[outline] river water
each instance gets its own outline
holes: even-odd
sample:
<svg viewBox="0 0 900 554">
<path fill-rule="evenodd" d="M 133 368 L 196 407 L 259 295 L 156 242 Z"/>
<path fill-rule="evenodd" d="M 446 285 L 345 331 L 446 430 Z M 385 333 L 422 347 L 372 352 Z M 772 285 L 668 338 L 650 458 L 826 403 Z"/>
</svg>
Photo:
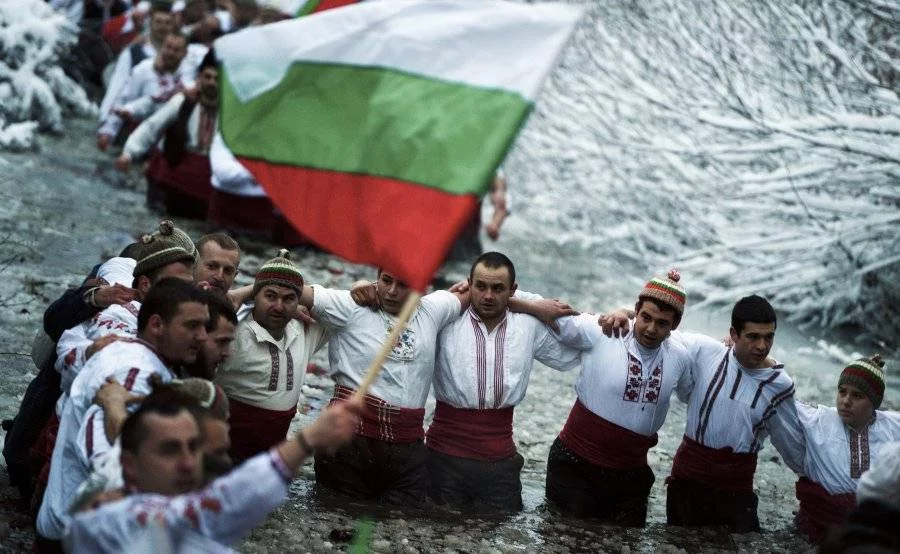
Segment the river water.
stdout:
<svg viewBox="0 0 900 554">
<path fill-rule="evenodd" d="M 685 249 L 697 248 L 703 225 L 688 229 L 669 225 L 675 216 L 653 223 L 668 207 L 659 203 L 661 189 L 674 196 L 680 191 L 670 183 L 648 184 L 644 179 L 629 187 L 607 177 L 616 158 L 600 155 L 594 135 L 609 104 L 590 99 L 601 94 L 592 52 L 599 44 L 594 32 L 603 15 L 593 3 L 591 9 L 506 164 L 514 210 L 497 243 L 484 246 L 506 253 L 515 261 L 521 289 L 565 299 L 584 311 L 601 311 L 633 303 L 634 294 L 652 273 L 662 274 Z M 734 535 L 713 531 L 670 530 L 665 527 L 665 492 L 663 483 L 684 428 L 684 406 L 675 401 L 650 458 L 657 480 L 652 492 L 648 528 L 631 531 L 553 515 L 544 505 L 543 488 L 547 452 L 573 404 L 575 372 L 559 373 L 537 366 L 525 401 L 516 410 L 514 438 L 526 462 L 522 473 L 525 507 L 521 514 L 502 518 L 473 517 L 431 509 L 426 512 L 406 512 L 355 504 L 316 493 L 310 463 L 291 489 L 291 500 L 237 548 L 245 552 L 323 552 L 346 549 L 343 534 L 365 517 L 374 522 L 370 548 L 380 552 L 555 552 L 796 551 L 809 546 L 792 531 L 794 477 L 770 446 L 762 451 L 756 478 L 762 534 Z M 26 354 L 46 303 L 59 295 L 66 285 L 77 283 L 96 261 L 113 254 L 135 234 L 153 227 L 158 217 L 144 209 L 141 179 L 135 174 L 123 178 L 111 169 L 111 159 L 93 150 L 93 122 L 73 121 L 63 137 L 45 137 L 41 154 L 0 154 L 0 245 L 0 363 L 0 417 L 12 417 L 34 370 Z M 848 357 L 872 352 L 849 337 L 828 336 L 782 321 L 772 355 L 785 363 L 796 382 L 799 399 L 832 404 L 837 376 Z M 309 281 L 343 288 L 359 277 L 373 277 L 370 269 L 346 264 L 318 252 L 302 252 L 300 261 Z M 686 272 L 682 278 L 690 299 L 682 328 L 722 336 L 727 335 L 728 311 L 691 310 L 691 282 L 701 276 Z M 0 550 L 18 551 L 27 545 L 29 533 L 8 509 L 0 509 Z M 297 427 L 312 418 L 330 395 L 329 380 L 309 374 L 304 390 L 308 411 L 294 420 Z M 239 281 L 248 282 L 259 261 L 272 255 L 276 246 L 247 240 Z M 886 405 L 896 407 L 900 387 L 893 377 L 888 386 Z M 183 222 L 195 237 L 204 231 L 200 224 Z M 446 267 L 449 277 L 465 275 L 465 267 Z M 714 207 L 695 207 L 691 210 L 714 212 Z M 322 352 L 315 360 L 324 365 L 328 361 Z M 7 486 L 2 498 L 14 495 Z M 675 204 L 670 210 L 689 209 Z"/>
</svg>

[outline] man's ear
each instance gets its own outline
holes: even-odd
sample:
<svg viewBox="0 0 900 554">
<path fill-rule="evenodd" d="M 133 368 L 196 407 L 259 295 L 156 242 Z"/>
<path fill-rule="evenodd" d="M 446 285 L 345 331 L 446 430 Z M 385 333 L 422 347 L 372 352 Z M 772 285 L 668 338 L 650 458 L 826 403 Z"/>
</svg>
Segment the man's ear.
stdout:
<svg viewBox="0 0 900 554">
<path fill-rule="evenodd" d="M 142 275 L 138 277 L 137 288 L 141 295 L 145 297 L 152 285 L 151 280 L 146 275 Z"/>
<path fill-rule="evenodd" d="M 729 332 L 730 337 L 733 342 L 737 342 L 738 338 L 739 338 L 739 334 L 735 329 L 734 327 L 730 327 Z"/>
<path fill-rule="evenodd" d="M 511 285 L 510 290 L 510 296 L 514 295 L 517 289 L 518 285 L 519 284 L 515 282 Z"/>
<path fill-rule="evenodd" d="M 147 329 L 150 334 L 155 337 L 160 337 L 165 327 L 165 323 L 163 319 L 160 314 L 152 314 L 149 318 L 147 324 Z"/>
<path fill-rule="evenodd" d="M 128 451 L 122 450 L 120 456 L 120 462 L 122 469 L 123 480 L 127 488 L 137 484 L 137 473 L 135 465 L 136 460 L 134 454 Z"/>
</svg>

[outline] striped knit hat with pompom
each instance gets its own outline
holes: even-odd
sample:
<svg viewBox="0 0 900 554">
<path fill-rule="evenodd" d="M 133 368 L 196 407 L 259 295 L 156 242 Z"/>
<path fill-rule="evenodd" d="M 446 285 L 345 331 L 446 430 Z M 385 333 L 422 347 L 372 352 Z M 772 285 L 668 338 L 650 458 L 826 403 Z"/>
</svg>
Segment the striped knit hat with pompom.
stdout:
<svg viewBox="0 0 900 554">
<path fill-rule="evenodd" d="M 255 278 L 253 293 L 254 297 L 265 285 L 278 285 L 294 289 L 301 296 L 304 283 L 304 279 L 299 269 L 290 260 L 289 252 L 285 249 L 281 249 L 276 257 L 265 262 L 260 268 Z"/>
<path fill-rule="evenodd" d="M 683 287 L 679 285 L 680 275 L 674 268 L 668 272 L 666 279 L 655 277 L 649 280 L 639 294 L 639 299 L 651 299 L 665 304 L 676 310 L 678 314 L 683 314 L 686 301 L 686 293 Z"/>
<path fill-rule="evenodd" d="M 852 362 L 843 370 L 839 379 L 838 386 L 851 385 L 857 388 L 867 396 L 875 409 L 879 408 L 883 399 L 885 387 L 884 361 L 879 353 L 869 358 L 861 358 Z"/>
</svg>

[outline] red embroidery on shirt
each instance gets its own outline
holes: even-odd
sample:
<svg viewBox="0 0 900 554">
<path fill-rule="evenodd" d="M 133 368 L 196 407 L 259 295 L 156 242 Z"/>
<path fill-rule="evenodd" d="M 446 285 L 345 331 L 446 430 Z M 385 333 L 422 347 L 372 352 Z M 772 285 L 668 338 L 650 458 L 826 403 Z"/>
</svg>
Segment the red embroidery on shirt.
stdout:
<svg viewBox="0 0 900 554">
<path fill-rule="evenodd" d="M 64 362 L 67 366 L 70 366 L 74 364 L 76 360 L 76 349 L 74 348 L 67 353 L 65 357 Z"/>
<path fill-rule="evenodd" d="M 189 502 L 186 507 L 184 511 L 184 515 L 194 529 L 199 529 L 200 524 L 199 520 L 199 516 L 193 502 Z"/>
<path fill-rule="evenodd" d="M 134 367 L 130 368 L 123 385 L 127 390 L 131 391 L 135 383 L 137 377 L 140 371 L 139 368 Z"/>
<path fill-rule="evenodd" d="M 273 343 L 267 343 L 268 345 L 271 361 L 271 366 L 270 379 L 268 387 L 268 391 L 276 391 L 278 383 L 280 364 L 279 350 Z"/>
<path fill-rule="evenodd" d="M 285 351 L 286 359 L 286 386 L 287 390 L 293 390 L 294 382 L 294 368 L 293 359 L 290 350 L 286 349 Z"/>
<path fill-rule="evenodd" d="M 90 417 L 87 424 L 85 442 L 86 440 L 86 449 L 88 457 L 92 457 L 94 448 L 93 435 L 93 424 L 96 413 L 95 411 Z"/>
<path fill-rule="evenodd" d="M 200 505 L 201 509 L 207 510 L 212 512 L 217 513 L 221 512 L 222 506 L 221 502 L 218 499 L 204 496 L 200 500 Z"/>
<path fill-rule="evenodd" d="M 623 395 L 623 400 L 631 402 L 638 402 L 641 396 L 642 380 L 642 366 L 640 361 L 630 353 L 628 355 L 628 367 L 625 388 Z"/>
<path fill-rule="evenodd" d="M 642 362 L 632 354 L 628 352 L 628 368 L 627 372 L 625 390 L 623 394 L 623 400 L 631 402 L 635 402 L 656 403 L 659 398 L 662 384 L 663 368 L 662 361 L 653 369 L 644 383 Z"/>
</svg>

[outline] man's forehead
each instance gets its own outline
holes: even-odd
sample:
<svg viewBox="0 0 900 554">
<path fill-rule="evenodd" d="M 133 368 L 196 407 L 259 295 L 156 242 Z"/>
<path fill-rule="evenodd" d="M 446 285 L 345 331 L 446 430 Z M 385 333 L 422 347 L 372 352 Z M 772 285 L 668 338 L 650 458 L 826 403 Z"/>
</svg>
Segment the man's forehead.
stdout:
<svg viewBox="0 0 900 554">
<path fill-rule="evenodd" d="M 260 293 L 264 294 L 268 292 L 272 292 L 280 296 L 297 295 L 297 291 L 292 288 L 280 285 L 271 284 L 267 284 L 260 289 Z"/>
<path fill-rule="evenodd" d="M 776 328 L 775 323 L 768 323 L 746 322 L 744 326 L 741 334 L 754 334 L 767 335 L 771 334 L 774 335 Z"/>
<path fill-rule="evenodd" d="M 194 417 L 185 408 L 171 415 L 152 413 L 145 415 L 144 424 L 147 430 L 147 436 L 149 440 L 156 443 L 165 442 L 171 440 L 179 440 L 184 438 L 191 439 L 192 437 L 199 436 L 199 428 Z"/>
<path fill-rule="evenodd" d="M 182 302 L 177 306 L 176 317 L 181 317 L 190 318 L 201 317 L 207 319 L 209 318 L 209 314 L 207 305 L 200 302 L 195 301 L 190 301 Z"/>
<path fill-rule="evenodd" d="M 476 280 L 493 281 L 508 281 L 510 277 L 509 269 L 505 266 L 493 267 L 488 267 L 482 263 L 478 263 L 474 269 L 473 274 L 473 278 Z"/>
</svg>

